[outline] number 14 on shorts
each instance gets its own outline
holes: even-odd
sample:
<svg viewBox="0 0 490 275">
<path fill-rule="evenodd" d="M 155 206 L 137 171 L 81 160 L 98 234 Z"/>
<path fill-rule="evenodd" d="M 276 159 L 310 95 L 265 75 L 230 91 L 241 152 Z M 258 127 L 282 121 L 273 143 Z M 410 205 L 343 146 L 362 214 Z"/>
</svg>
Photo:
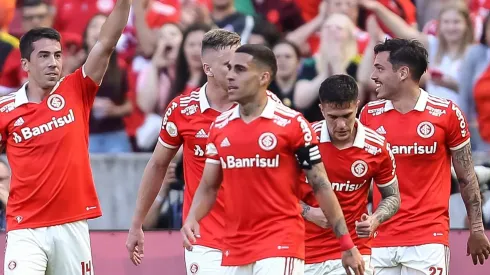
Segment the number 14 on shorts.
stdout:
<svg viewBox="0 0 490 275">
<path fill-rule="evenodd" d="M 89 262 L 81 262 L 81 275 L 92 275 L 92 266 L 91 261 L 87 261 Z"/>
</svg>

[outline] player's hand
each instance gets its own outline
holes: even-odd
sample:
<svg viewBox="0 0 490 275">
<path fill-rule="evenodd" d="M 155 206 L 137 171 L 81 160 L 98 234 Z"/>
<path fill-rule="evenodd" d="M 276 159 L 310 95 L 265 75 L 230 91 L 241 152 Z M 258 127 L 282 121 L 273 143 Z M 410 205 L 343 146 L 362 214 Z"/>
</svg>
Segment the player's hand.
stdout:
<svg viewBox="0 0 490 275">
<path fill-rule="evenodd" d="M 326 228 L 331 226 L 330 225 L 321 208 L 314 208 L 312 207 L 306 214 L 304 218 L 309 221 L 313 223 L 322 228 Z"/>
<path fill-rule="evenodd" d="M 200 231 L 199 224 L 194 218 L 190 217 L 188 217 L 183 226 L 181 230 L 181 232 L 183 239 L 183 245 L 188 251 L 192 251 L 193 247 L 193 244 L 196 243 L 196 238 L 200 238 Z"/>
<path fill-rule="evenodd" d="M 345 251 L 342 252 L 342 264 L 346 271 L 346 275 L 363 275 L 365 270 L 365 264 L 360 253 L 357 248 L 358 247 L 353 247 L 352 249 Z M 352 273 L 351 269 L 352 271 L 353 269 L 354 273 Z"/>
<path fill-rule="evenodd" d="M 471 255 L 474 265 L 477 265 L 478 261 L 482 265 L 487 258 L 490 254 L 490 244 L 488 239 L 483 231 L 481 232 L 470 233 L 470 235 L 467 244 L 467 256 Z"/>
<path fill-rule="evenodd" d="M 356 232 L 359 238 L 368 238 L 372 236 L 372 235 L 376 230 L 379 225 L 377 221 L 374 217 L 364 213 L 361 217 L 361 221 L 356 221 Z"/>
<path fill-rule="evenodd" d="M 144 233 L 142 229 L 143 228 L 134 228 L 132 227 L 129 231 L 128 237 L 126 243 L 126 247 L 129 253 L 129 257 L 133 263 L 136 266 L 142 263 L 142 260 L 144 256 Z"/>
</svg>

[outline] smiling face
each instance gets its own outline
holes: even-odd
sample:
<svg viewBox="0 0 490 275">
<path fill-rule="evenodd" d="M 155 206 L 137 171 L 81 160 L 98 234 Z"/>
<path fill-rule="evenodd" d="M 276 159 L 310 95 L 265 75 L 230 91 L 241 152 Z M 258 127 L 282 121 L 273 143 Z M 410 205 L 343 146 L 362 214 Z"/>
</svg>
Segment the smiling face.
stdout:
<svg viewBox="0 0 490 275">
<path fill-rule="evenodd" d="M 371 75 L 371 79 L 375 82 L 376 86 L 376 90 L 377 98 L 382 99 L 391 99 L 391 97 L 395 92 L 401 83 L 400 75 L 399 71 L 403 68 L 399 68 L 394 70 L 393 65 L 389 62 L 389 58 L 390 52 L 385 51 L 377 54 L 375 58 L 374 65 L 374 69 Z"/>
<path fill-rule="evenodd" d="M 36 82 L 39 87 L 43 89 L 48 89 L 53 88 L 60 79 L 62 68 L 62 54 L 60 42 L 52 39 L 42 38 L 32 43 L 33 49 L 29 59 L 22 59 L 22 66 L 25 71 L 27 71 L 30 79 Z"/>
</svg>

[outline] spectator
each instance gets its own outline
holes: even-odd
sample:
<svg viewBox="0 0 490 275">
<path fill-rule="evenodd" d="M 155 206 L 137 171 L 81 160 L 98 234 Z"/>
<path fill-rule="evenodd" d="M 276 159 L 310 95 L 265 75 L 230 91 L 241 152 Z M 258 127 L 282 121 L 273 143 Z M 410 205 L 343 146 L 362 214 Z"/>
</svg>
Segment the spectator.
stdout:
<svg viewBox="0 0 490 275">
<path fill-rule="evenodd" d="M 487 16 L 484 23 L 482 35 L 479 43 L 470 47 L 466 56 L 461 65 L 459 81 L 461 101 L 460 102 L 460 108 L 467 116 L 470 126 L 470 131 L 472 135 L 471 141 L 473 150 L 490 152 L 490 101 L 489 97 L 490 83 L 490 16 Z"/>
<path fill-rule="evenodd" d="M 254 27 L 248 41 L 249 44 L 259 44 L 264 45 L 268 47 L 272 47 L 274 45 L 280 40 L 281 36 L 281 32 L 278 31 L 274 25 L 267 21 L 258 17 L 256 20 L 257 24 L 256 23 Z"/>
<path fill-rule="evenodd" d="M 2 158 L 0 158 L 0 231 L 5 231 L 6 227 L 5 212 L 8 198 L 9 194 L 10 184 L 10 170 L 8 165 L 6 161 Z"/>
<path fill-rule="evenodd" d="M 242 44 L 248 43 L 249 38 L 252 31 L 256 23 L 254 17 L 249 15 L 245 15 L 241 13 L 237 12 L 234 6 L 234 0 L 212 0 L 213 8 L 211 13 L 211 17 L 216 25 L 221 28 L 238 33 L 241 37 Z"/>
<path fill-rule="evenodd" d="M 126 96 L 128 88 L 127 71 L 118 64 L 117 52 L 113 52 L 106 73 L 95 99 L 90 117 L 89 151 L 92 153 L 122 153 L 131 151 L 131 145 L 128 137 L 125 131 L 125 126 L 122 118 L 132 111 L 132 106 Z M 84 33 L 84 48 L 87 54 L 95 44 L 100 33 L 103 24 L 108 17 L 104 15 L 100 14 L 94 16 L 89 22 Z"/>
<path fill-rule="evenodd" d="M 427 35 L 411 27 L 403 20 L 384 6 L 373 0 L 367 0 L 362 2 L 363 6 L 375 13 L 380 20 L 398 37 L 409 39 L 416 39 L 422 42 L 428 50 L 429 56 L 429 73 L 425 75 L 427 80 L 426 87 L 426 91 L 433 95 L 449 99 L 459 105 L 458 87 L 457 76 L 461 72 L 460 65 L 467 48 L 473 43 L 473 31 L 469 14 L 467 7 L 462 3 L 454 3 L 443 7 L 439 15 L 438 20 L 440 22 L 437 36 Z"/>
<path fill-rule="evenodd" d="M 2 73 L 0 76 L 0 94 L 6 94 L 16 90 L 18 88 L 27 80 L 27 73 L 23 71 L 20 65 L 21 54 L 19 48 L 14 48 L 7 56 L 4 63 Z M 26 32 L 33 28 L 42 27 L 52 27 L 52 16 L 50 8 L 47 3 L 40 0 L 25 0 L 22 7 L 22 27 L 24 32 Z"/>
<path fill-rule="evenodd" d="M 301 11 L 295 1 L 271 0 L 266 1 L 253 1 L 254 7 L 258 14 L 259 14 L 269 22 L 273 24 L 279 31 L 283 32 L 287 32 L 292 31 L 296 29 L 306 22 L 303 19 Z M 307 0 L 302 2 L 308 2 Z"/>
<path fill-rule="evenodd" d="M 300 53 L 298 47 L 294 44 L 286 40 L 285 40 L 278 43 L 272 48 L 277 60 L 277 71 L 275 79 L 271 83 L 268 88 L 272 92 L 276 94 L 283 104 L 291 108 L 296 109 L 296 107 L 293 101 L 294 95 L 298 91 L 296 88 L 296 84 L 299 78 L 300 68 L 301 70 Z"/>
<path fill-rule="evenodd" d="M 159 37 L 156 50 L 153 55 L 151 61 L 143 70 L 138 77 L 137 92 L 137 99 L 138 107 L 144 112 L 149 114 L 154 113 L 161 114 L 164 110 L 171 99 L 171 84 L 175 77 L 175 67 L 176 61 L 183 37 L 182 33 L 177 25 L 169 23 L 161 27 L 159 33 Z"/>
<path fill-rule="evenodd" d="M 300 93 L 295 93 L 293 100 L 298 108 L 304 111 L 305 117 L 311 121 L 321 120 L 322 116 L 318 107 L 318 90 L 322 81 L 328 77 L 335 74 L 348 74 L 355 78 L 357 71 L 357 67 L 361 59 L 358 53 L 357 43 L 355 33 L 355 26 L 348 16 L 341 14 L 331 14 L 323 24 L 321 34 L 320 48 L 318 53 L 310 60 L 309 69 L 315 77 L 311 80 L 299 80 L 296 87 Z M 308 68 L 302 68 L 306 71 Z M 310 79 L 309 76 L 304 78 Z"/>
</svg>

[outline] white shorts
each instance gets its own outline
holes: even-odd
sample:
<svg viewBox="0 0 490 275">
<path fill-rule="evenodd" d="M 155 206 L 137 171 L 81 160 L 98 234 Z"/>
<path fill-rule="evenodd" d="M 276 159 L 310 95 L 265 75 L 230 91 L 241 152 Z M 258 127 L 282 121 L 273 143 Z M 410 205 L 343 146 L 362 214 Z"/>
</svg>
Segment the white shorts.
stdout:
<svg viewBox="0 0 490 275">
<path fill-rule="evenodd" d="M 343 275 L 347 274 L 342 264 L 341 258 L 334 260 L 329 260 L 321 263 L 309 264 L 305 264 L 305 270 L 304 275 Z M 367 255 L 362 255 L 363 259 L 365 263 L 365 270 L 364 275 L 374 275 L 374 270 L 370 263 L 371 261 L 371 256 Z M 355 273 L 351 270 L 352 274 Z"/>
<path fill-rule="evenodd" d="M 55 226 L 44 227 L 32 229 L 21 229 L 8 232 L 4 266 L 4 275 L 94 275 L 91 252 L 88 223 L 84 220 Z"/>
<path fill-rule="evenodd" d="M 392 247 L 372 248 L 372 262 L 376 275 L 449 275 L 449 266 L 450 252 L 447 246 L 440 244 L 426 244 L 426 245 L 399 247 Z"/>
<path fill-rule="evenodd" d="M 186 274 L 191 275 L 197 274 L 201 275 L 219 275 L 224 274 L 224 267 L 221 266 L 222 257 L 222 253 L 220 250 L 203 246 L 198 245 L 194 246 L 192 251 L 185 250 L 185 254 Z"/>
<path fill-rule="evenodd" d="M 274 257 L 260 260 L 254 263 L 242 266 L 225 266 L 225 275 L 304 275 L 304 261 L 300 259 L 288 257 Z"/>
</svg>

